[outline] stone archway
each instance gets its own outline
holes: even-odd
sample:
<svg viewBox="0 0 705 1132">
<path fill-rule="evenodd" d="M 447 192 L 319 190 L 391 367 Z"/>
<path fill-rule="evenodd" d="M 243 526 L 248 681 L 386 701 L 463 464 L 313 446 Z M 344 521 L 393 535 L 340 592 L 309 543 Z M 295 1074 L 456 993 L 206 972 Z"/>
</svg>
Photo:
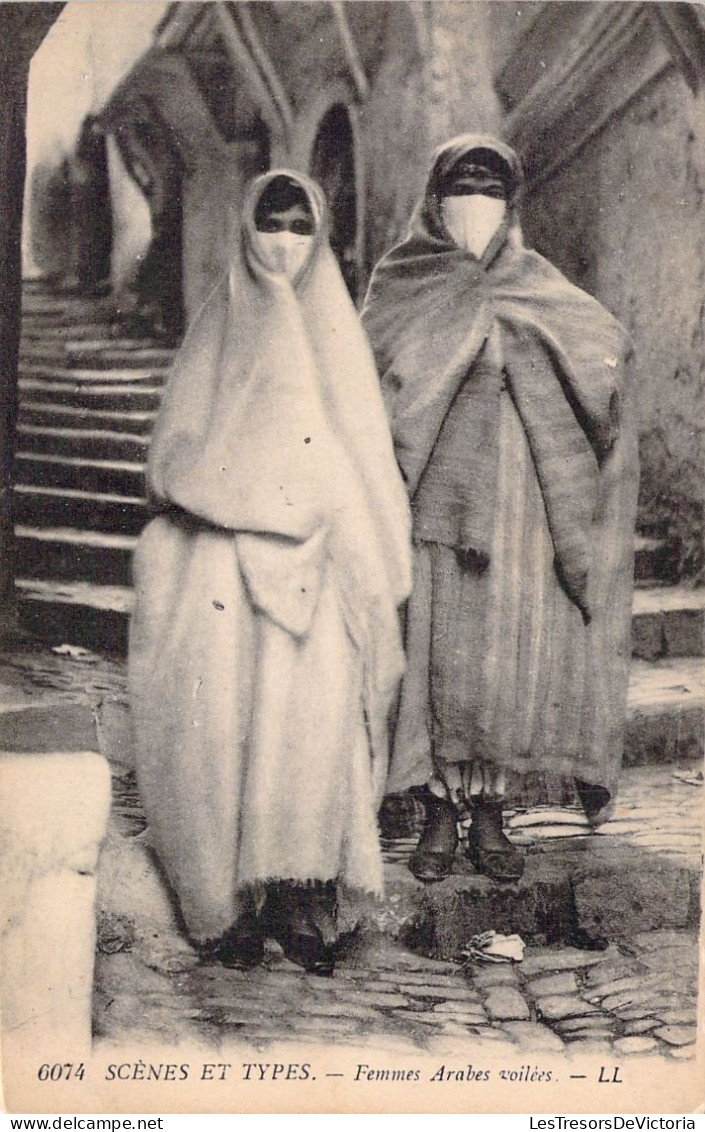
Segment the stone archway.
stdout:
<svg viewBox="0 0 705 1132">
<path fill-rule="evenodd" d="M 321 121 L 312 147 L 310 169 L 312 177 L 318 181 L 324 190 L 330 208 L 330 243 L 338 262 L 347 287 L 354 301 L 358 299 L 362 283 L 360 235 L 361 225 L 354 129 L 349 109 L 343 102 L 335 102 L 327 111 Z"/>
</svg>

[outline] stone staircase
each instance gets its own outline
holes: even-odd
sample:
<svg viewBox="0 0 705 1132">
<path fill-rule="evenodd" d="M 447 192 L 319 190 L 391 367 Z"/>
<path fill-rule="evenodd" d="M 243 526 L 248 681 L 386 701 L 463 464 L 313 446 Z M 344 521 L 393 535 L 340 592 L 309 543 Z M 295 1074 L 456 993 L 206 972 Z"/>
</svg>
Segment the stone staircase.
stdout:
<svg viewBox="0 0 705 1132">
<path fill-rule="evenodd" d="M 36 285 L 25 285 L 20 373 L 20 400 L 15 493 L 18 527 L 18 587 L 25 626 L 53 644 L 67 642 L 111 653 L 124 653 L 131 599 L 129 558 L 148 515 L 144 494 L 144 467 L 150 433 L 173 351 L 147 337 L 136 337 L 117 320 L 106 301 L 51 293 Z M 637 538 L 633 622 L 633 659 L 625 766 L 702 759 L 705 727 L 705 590 L 674 584 L 671 548 L 665 538 Z"/>
<path fill-rule="evenodd" d="M 44 639 L 69 642 L 113 653 L 125 650 L 130 602 L 130 559 L 137 537 L 148 518 L 145 498 L 144 469 L 148 444 L 165 377 L 174 352 L 148 337 L 136 337 L 115 315 L 108 302 L 45 291 L 38 285 L 24 284 L 19 385 L 20 405 L 15 464 L 15 493 L 18 589 L 24 626 Z"/>
<path fill-rule="evenodd" d="M 666 539 L 638 537 L 636 541 L 635 582 L 632 612 L 632 661 L 625 755 L 625 765 L 660 764 L 682 760 L 699 761 L 703 758 L 705 720 L 705 588 L 674 583 L 671 551 Z"/>
</svg>

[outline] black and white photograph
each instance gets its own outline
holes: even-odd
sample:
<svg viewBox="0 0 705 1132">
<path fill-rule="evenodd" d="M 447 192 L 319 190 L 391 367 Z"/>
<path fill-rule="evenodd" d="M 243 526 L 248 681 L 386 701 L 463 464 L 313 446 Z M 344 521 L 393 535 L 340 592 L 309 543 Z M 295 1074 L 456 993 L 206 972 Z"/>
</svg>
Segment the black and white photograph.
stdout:
<svg viewBox="0 0 705 1132">
<path fill-rule="evenodd" d="M 8 1112 L 203 1113 L 696 1113 L 705 1105 L 701 943 L 705 718 L 705 604 L 703 538 L 705 339 L 705 5 L 667 0 L 75 0 L 65 3 L 0 0 L 0 907 L 1 1080 Z"/>
</svg>

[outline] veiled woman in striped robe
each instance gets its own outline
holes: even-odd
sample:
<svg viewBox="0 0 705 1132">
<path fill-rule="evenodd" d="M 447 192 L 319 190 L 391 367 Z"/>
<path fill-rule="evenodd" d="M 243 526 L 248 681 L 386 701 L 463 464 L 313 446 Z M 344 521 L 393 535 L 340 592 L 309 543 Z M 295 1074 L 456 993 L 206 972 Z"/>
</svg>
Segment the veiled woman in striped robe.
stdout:
<svg viewBox="0 0 705 1132">
<path fill-rule="evenodd" d="M 409 867 L 425 881 L 447 876 L 457 845 L 457 817 L 471 815 L 468 854 L 479 870 L 499 880 L 518 880 L 524 861 L 502 831 L 502 799 L 509 779 L 575 780 L 589 819 L 599 823 L 613 795 L 621 760 L 630 650 L 630 608 L 638 469 L 635 436 L 624 375 L 629 343 L 621 326 L 598 302 L 574 286 L 539 254 L 524 247 L 516 209 L 522 174 L 515 151 L 488 136 L 466 135 L 443 145 L 434 156 L 424 196 L 412 219 L 408 237 L 381 260 L 373 274 L 362 317 L 375 353 L 399 462 L 411 500 L 416 578 L 407 613 L 407 671 L 403 682 L 388 788 L 392 792 L 427 783 L 427 825 Z"/>
</svg>

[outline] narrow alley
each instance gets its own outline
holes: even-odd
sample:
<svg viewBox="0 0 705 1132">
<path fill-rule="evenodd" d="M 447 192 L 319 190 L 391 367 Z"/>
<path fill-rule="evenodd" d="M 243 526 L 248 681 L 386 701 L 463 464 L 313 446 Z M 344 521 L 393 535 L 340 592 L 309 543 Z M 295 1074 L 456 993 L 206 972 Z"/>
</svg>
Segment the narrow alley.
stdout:
<svg viewBox="0 0 705 1132">
<path fill-rule="evenodd" d="M 627 752 L 620 796 L 613 819 L 593 835 L 576 812 L 531 811 L 509 815 L 510 836 L 528 849 L 526 875 L 517 887 L 499 890 L 459 861 L 449 880 L 424 888 L 404 864 L 418 833 L 420 815 L 407 798 L 405 807 L 388 798 L 381 813 L 388 890 L 382 903 L 368 903 L 358 929 L 347 937 L 332 980 L 316 979 L 290 964 L 272 943 L 262 969 L 248 974 L 202 962 L 185 938 L 151 850 L 134 781 L 124 660 L 130 600 L 129 556 L 147 516 L 143 474 L 149 434 L 172 351 L 111 314 L 105 301 L 60 295 L 30 285 L 25 291 L 17 484 L 20 589 L 25 627 L 37 637 L 4 658 L 0 671 L 3 750 L 96 750 L 109 760 L 113 795 L 109 829 L 99 862 L 94 1034 L 100 1045 L 136 1039 L 212 1045 L 236 1039 L 261 1048 L 283 1039 L 346 1044 L 372 1039 L 379 1047 L 470 1054 L 500 1042 L 515 1050 L 693 1057 L 695 1049 L 700 869 L 702 865 L 703 592 L 669 584 L 669 547 L 657 539 L 638 539 Z M 465 961 L 460 954 L 475 934 L 492 929 L 519 933 L 527 946 L 522 962 L 497 964 Z"/>
</svg>

